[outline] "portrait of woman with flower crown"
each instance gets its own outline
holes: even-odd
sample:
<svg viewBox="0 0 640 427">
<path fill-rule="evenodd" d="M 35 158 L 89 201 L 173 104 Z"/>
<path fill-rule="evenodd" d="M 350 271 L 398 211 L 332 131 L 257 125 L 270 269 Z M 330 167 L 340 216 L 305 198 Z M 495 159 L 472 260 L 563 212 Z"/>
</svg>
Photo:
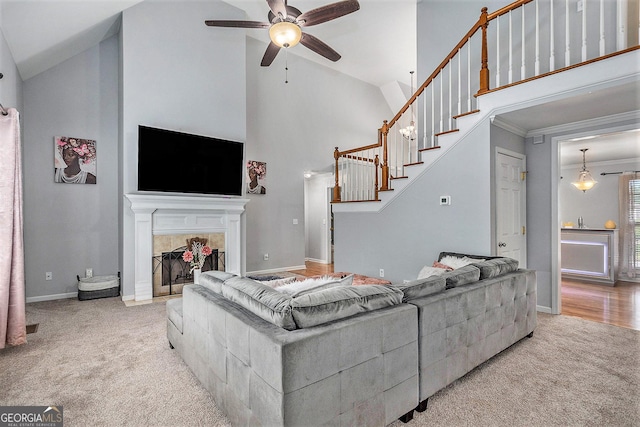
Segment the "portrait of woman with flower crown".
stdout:
<svg viewBox="0 0 640 427">
<path fill-rule="evenodd" d="M 94 140 L 76 138 L 60 136 L 54 138 L 54 182 L 61 183 L 96 184 L 96 141 Z"/>
<path fill-rule="evenodd" d="M 247 161 L 247 194 L 266 194 L 266 188 L 264 184 L 266 177 L 266 163 L 257 161 Z"/>
</svg>

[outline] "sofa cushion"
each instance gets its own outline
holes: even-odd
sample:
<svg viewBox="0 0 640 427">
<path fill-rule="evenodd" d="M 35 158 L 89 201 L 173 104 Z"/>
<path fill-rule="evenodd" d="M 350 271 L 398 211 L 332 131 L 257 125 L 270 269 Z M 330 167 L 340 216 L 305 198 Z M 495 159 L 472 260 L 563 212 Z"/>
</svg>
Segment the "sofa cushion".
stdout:
<svg viewBox="0 0 640 427">
<path fill-rule="evenodd" d="M 385 307 L 401 304 L 403 296 L 402 291 L 391 286 L 379 285 L 362 285 L 360 286 L 338 286 L 296 297 L 291 300 L 291 306 L 293 317 L 298 328 L 306 328 L 349 317 L 356 314 L 375 310 Z"/>
<path fill-rule="evenodd" d="M 423 279 L 434 276 L 441 276 L 448 271 L 452 271 L 444 268 L 425 266 L 424 266 L 419 273 L 417 277 L 417 279 Z"/>
<path fill-rule="evenodd" d="M 292 297 L 296 297 L 310 293 L 338 286 L 351 286 L 353 282 L 353 275 L 349 275 L 340 279 L 327 276 L 320 278 L 311 278 L 300 281 L 296 281 L 276 288 L 276 290 Z"/>
<path fill-rule="evenodd" d="M 210 271 L 202 272 L 199 280 L 199 284 L 221 295 L 221 287 L 223 282 L 228 279 L 234 277 L 238 277 L 234 274 L 222 271 L 214 271 Z"/>
<path fill-rule="evenodd" d="M 296 324 L 292 315 L 291 304 L 291 297 L 275 290 L 270 287 L 248 278 L 238 277 L 233 277 L 226 280 L 221 287 L 222 295 L 226 298 L 238 304 L 256 315 L 269 322 L 285 329 L 290 330 L 296 329 Z"/>
<path fill-rule="evenodd" d="M 467 265 L 446 273 L 442 275 L 446 281 L 446 289 L 454 288 L 460 286 L 479 281 L 480 277 L 480 270 L 476 267 L 472 265 Z"/>
<path fill-rule="evenodd" d="M 175 327 L 181 334 L 183 331 L 183 302 L 182 298 L 175 298 L 167 301 L 166 304 L 166 309 L 168 318 Z"/>
<path fill-rule="evenodd" d="M 445 277 L 435 276 L 428 277 L 411 281 L 402 284 L 392 285 L 396 288 L 403 292 L 403 303 L 413 299 L 430 295 L 445 290 L 446 285 L 446 281 Z"/>
<path fill-rule="evenodd" d="M 489 259 L 481 262 L 474 262 L 472 265 L 476 267 L 480 270 L 480 280 L 491 278 L 503 275 L 517 270 L 519 265 L 518 261 L 514 259 L 505 257 Z"/>
</svg>

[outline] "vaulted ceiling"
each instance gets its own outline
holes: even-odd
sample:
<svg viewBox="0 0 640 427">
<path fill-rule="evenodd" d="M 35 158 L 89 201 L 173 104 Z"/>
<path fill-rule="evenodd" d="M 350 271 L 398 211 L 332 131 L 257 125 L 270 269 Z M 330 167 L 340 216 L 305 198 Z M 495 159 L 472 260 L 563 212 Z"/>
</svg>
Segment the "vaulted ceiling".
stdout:
<svg viewBox="0 0 640 427">
<path fill-rule="evenodd" d="M 23 81 L 93 46 L 119 31 L 119 13 L 142 0 L 84 0 L 80 1 L 48 0 L 0 0 L 0 24 Z M 416 0 L 360 0 L 360 10 L 347 16 L 306 29 L 311 34 L 319 38 L 341 54 L 343 58 L 334 64 L 301 46 L 292 47 L 290 54 L 298 55 L 322 65 L 378 86 L 397 81 L 409 84 L 409 71 L 416 69 Z M 245 11 L 248 20 L 267 21 L 268 6 L 265 0 L 226 0 L 226 3 Z M 304 12 L 331 3 L 336 0 L 292 0 L 291 4 Z M 268 43 L 268 31 L 255 29 L 215 29 L 210 31 L 246 31 L 247 35 Z M 193 25 L 204 25 L 204 19 L 225 19 L 225 16 L 202 16 L 202 20 Z M 247 65 L 259 66 L 261 58 L 255 58 L 255 62 L 247 59 Z"/>
</svg>

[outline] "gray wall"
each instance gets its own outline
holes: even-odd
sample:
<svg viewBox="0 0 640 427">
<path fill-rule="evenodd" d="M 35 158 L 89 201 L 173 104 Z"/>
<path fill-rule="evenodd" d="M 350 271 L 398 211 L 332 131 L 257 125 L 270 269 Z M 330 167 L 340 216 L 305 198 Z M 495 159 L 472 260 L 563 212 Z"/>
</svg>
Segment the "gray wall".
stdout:
<svg viewBox="0 0 640 427">
<path fill-rule="evenodd" d="M 118 42 L 115 36 L 98 45 L 24 82 L 23 88 L 24 98 L 24 179 L 25 263 L 26 295 L 33 301 L 45 296 L 70 296 L 77 291 L 76 275 L 83 277 L 86 268 L 93 268 L 94 275 L 116 274 L 118 270 L 118 227 L 117 214 L 118 148 Z M 96 140 L 97 158 L 97 185 L 90 185 L 53 183 L 54 136 L 69 136 Z M 45 272 L 53 272 L 53 280 L 45 282 Z"/>
<path fill-rule="evenodd" d="M 559 201 L 558 207 L 559 211 L 559 218 L 562 223 L 570 221 L 577 225 L 577 218 L 582 215 L 586 228 L 603 228 L 606 221 L 611 219 L 619 225 L 618 181 L 619 175 L 610 175 L 600 176 L 601 172 L 612 172 L 640 170 L 640 159 L 624 161 L 600 163 L 593 163 L 587 162 L 588 169 L 594 178 L 598 182 L 592 189 L 585 192 L 578 190 L 570 183 L 578 178 L 578 171 L 582 169 L 582 164 L 562 168 L 561 173 L 563 178 L 560 182 L 558 191 Z M 638 143 L 630 139 L 629 144 Z"/>
<path fill-rule="evenodd" d="M 335 213 L 335 270 L 356 272 L 378 278 L 380 268 L 385 269 L 385 278 L 393 282 L 416 278 L 421 268 L 426 265 L 431 266 L 441 251 L 449 251 L 480 254 L 491 254 L 491 228 L 490 125 L 487 120 L 474 129 L 445 155 L 441 157 L 421 176 L 379 213 Z M 439 205 L 439 196 L 451 195 L 451 206 Z"/>
<path fill-rule="evenodd" d="M 376 87 L 291 54 L 288 55 L 288 83 L 285 83 L 285 54 L 281 52 L 269 68 L 258 66 L 267 44 L 248 37 L 247 42 L 247 159 L 267 162 L 267 195 L 246 195 L 252 200 L 247 206 L 247 272 L 276 270 L 304 265 L 305 255 L 304 198 L 304 170 L 325 170 L 333 164 L 333 150 L 335 146 L 345 149 L 373 143 L 377 140 L 377 130 L 385 119 L 389 119 L 392 115 L 380 90 Z M 269 253 L 269 261 L 262 260 L 264 253 Z M 294 219 L 298 219 L 298 225 L 293 224 Z M 302 45 L 295 48 L 305 49 Z"/>
</svg>

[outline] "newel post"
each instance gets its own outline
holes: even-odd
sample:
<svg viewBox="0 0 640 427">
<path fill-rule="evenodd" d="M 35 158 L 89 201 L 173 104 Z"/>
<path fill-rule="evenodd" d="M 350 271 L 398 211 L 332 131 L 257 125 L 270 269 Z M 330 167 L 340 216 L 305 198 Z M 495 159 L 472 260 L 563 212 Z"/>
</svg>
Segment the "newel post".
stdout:
<svg viewBox="0 0 640 427">
<path fill-rule="evenodd" d="M 335 147 L 334 155 L 335 163 L 335 184 L 333 190 L 333 198 L 332 202 L 337 203 L 337 202 L 341 202 L 341 197 L 339 183 L 339 162 L 338 162 L 340 155 L 338 148 L 339 147 Z"/>
<path fill-rule="evenodd" d="M 478 95 L 488 92 L 489 88 L 490 75 L 488 67 L 488 57 L 487 38 L 488 18 L 487 7 L 483 7 L 481 11 L 481 15 L 479 19 L 479 23 L 482 30 L 482 44 L 481 61 L 481 65 Z"/>
<path fill-rule="evenodd" d="M 380 189 L 382 191 L 389 191 L 389 177 L 388 156 L 388 152 L 387 137 L 389 129 L 387 120 L 383 120 L 383 126 L 379 130 L 379 136 L 382 140 L 383 150 L 383 154 L 381 170 L 381 179 L 382 181 Z"/>
</svg>

